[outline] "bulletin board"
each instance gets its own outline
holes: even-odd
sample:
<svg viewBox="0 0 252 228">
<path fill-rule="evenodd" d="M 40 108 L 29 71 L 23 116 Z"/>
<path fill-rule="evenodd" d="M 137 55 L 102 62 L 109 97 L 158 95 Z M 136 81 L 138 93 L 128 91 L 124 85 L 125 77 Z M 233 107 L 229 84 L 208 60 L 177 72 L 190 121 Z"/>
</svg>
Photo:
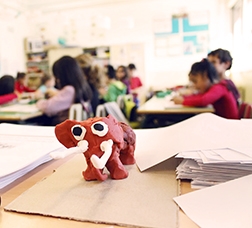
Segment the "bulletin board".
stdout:
<svg viewBox="0 0 252 228">
<path fill-rule="evenodd" d="M 191 55 L 199 53 L 205 53 L 208 51 L 209 41 L 209 12 L 195 12 L 193 13 L 187 13 L 172 15 L 170 17 L 154 19 L 155 56 L 159 57 L 178 56 L 185 55 Z"/>
</svg>

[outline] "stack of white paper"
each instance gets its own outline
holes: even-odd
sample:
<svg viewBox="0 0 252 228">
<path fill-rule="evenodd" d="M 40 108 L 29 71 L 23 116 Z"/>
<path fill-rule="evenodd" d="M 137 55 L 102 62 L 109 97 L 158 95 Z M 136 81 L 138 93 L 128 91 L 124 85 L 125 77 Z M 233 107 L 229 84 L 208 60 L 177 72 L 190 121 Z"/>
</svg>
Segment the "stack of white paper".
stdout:
<svg viewBox="0 0 252 228">
<path fill-rule="evenodd" d="M 177 168 L 176 171 L 178 179 L 190 179 L 192 188 L 200 188 L 210 186 L 224 182 L 244 176 L 252 173 L 252 158 L 248 155 L 232 149 L 227 148 L 223 149 L 201 150 L 197 151 L 183 152 L 179 153 L 176 157 L 179 158 L 183 158 L 183 160 Z"/>
<path fill-rule="evenodd" d="M 15 180 L 24 175 L 36 167 L 43 163 L 48 162 L 52 158 L 48 155 L 53 151 L 63 149 L 63 147 L 58 141 L 55 136 L 54 131 L 54 127 L 48 127 L 34 126 L 22 125 L 8 124 L 2 123 L 0 126 L 0 189 L 6 186 L 11 183 Z"/>
</svg>

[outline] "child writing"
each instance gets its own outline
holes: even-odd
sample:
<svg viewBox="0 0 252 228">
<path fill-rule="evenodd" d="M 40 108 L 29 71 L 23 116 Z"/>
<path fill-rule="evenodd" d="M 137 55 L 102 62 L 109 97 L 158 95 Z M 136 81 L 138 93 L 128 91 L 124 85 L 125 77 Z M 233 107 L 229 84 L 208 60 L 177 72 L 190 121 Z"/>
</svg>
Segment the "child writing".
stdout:
<svg viewBox="0 0 252 228">
<path fill-rule="evenodd" d="M 229 90 L 227 82 L 224 80 L 219 80 L 216 69 L 207 59 L 203 59 L 201 62 L 197 62 L 192 65 L 189 75 L 189 79 L 194 85 L 198 92 L 198 93 L 193 95 L 187 96 L 174 96 L 173 100 L 175 104 L 182 104 L 186 106 L 196 106 L 201 107 L 206 106 L 212 104 L 215 110 L 215 114 L 225 118 L 232 119 L 238 119 L 238 109 L 235 98 L 230 90 Z"/>
<path fill-rule="evenodd" d="M 240 101 L 240 95 L 238 90 L 232 80 L 226 78 L 225 72 L 230 69 L 231 69 L 232 65 L 232 58 L 229 51 L 222 49 L 216 49 L 208 54 L 208 60 L 213 64 L 216 69 L 220 80 L 225 80 L 229 89 L 233 94 L 236 100 L 238 105 L 239 105 Z"/>
<path fill-rule="evenodd" d="M 19 72 L 18 71 L 15 83 L 15 90 L 19 92 L 19 93 L 28 92 L 33 92 L 36 90 L 31 89 L 27 86 L 28 82 L 28 78 L 26 74 L 27 73 Z"/>
<path fill-rule="evenodd" d="M 9 75 L 5 75 L 0 78 L 0 105 L 5 104 L 12 101 L 17 99 L 19 97 L 19 93 L 16 91 L 14 91 L 15 84 L 15 80 L 13 76 Z"/>
<path fill-rule="evenodd" d="M 37 98 L 49 98 L 53 96 L 57 93 L 57 89 L 55 87 L 55 78 L 51 75 L 44 73 L 44 74 L 41 78 L 41 84 L 39 88 L 37 89 L 36 94 L 35 92 Z"/>
<path fill-rule="evenodd" d="M 36 105 L 46 116 L 43 125 L 49 125 L 54 126 L 60 123 L 68 118 L 69 114 L 69 110 L 72 104 L 77 103 L 82 103 L 85 109 L 87 103 L 89 103 L 92 98 L 92 91 L 80 67 L 75 59 L 69 56 L 63 56 L 54 63 L 52 69 L 54 77 L 55 76 L 57 87 L 59 90 L 54 96 L 48 99 L 42 99 L 37 101 Z"/>
</svg>

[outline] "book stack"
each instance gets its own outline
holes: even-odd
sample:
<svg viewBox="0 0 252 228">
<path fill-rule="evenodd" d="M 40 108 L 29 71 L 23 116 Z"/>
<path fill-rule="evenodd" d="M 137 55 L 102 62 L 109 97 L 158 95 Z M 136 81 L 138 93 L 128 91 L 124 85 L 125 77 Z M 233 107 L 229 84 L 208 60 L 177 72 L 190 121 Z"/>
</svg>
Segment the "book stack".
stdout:
<svg viewBox="0 0 252 228">
<path fill-rule="evenodd" d="M 179 153 L 176 157 L 177 158 L 183 159 L 176 169 L 177 179 L 187 179 L 191 180 L 191 188 L 202 188 L 214 185 L 238 178 L 247 175 L 252 174 L 252 158 L 248 152 L 247 153 L 248 149 L 240 149 L 240 151 L 228 148 L 220 149 L 203 150 L 183 152 Z M 250 151 L 252 152 L 252 147 Z"/>
</svg>

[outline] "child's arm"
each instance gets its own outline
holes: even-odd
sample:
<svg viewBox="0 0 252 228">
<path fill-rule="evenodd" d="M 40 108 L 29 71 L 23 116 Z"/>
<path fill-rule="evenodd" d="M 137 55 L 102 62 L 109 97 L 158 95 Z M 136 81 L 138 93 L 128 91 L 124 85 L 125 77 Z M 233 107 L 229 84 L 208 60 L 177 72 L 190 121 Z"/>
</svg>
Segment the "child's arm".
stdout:
<svg viewBox="0 0 252 228">
<path fill-rule="evenodd" d="M 12 94 L 1 95 L 0 98 L 0 105 L 3 104 L 7 103 L 19 97 L 18 96 L 16 93 L 10 93 Z"/>
<path fill-rule="evenodd" d="M 198 94 L 186 97 L 184 97 L 184 100 L 182 104 L 188 106 L 194 106 L 203 107 L 214 103 L 221 98 L 224 94 L 226 89 L 225 86 L 224 86 L 220 84 L 214 84 L 209 90 L 203 94 Z"/>
</svg>

